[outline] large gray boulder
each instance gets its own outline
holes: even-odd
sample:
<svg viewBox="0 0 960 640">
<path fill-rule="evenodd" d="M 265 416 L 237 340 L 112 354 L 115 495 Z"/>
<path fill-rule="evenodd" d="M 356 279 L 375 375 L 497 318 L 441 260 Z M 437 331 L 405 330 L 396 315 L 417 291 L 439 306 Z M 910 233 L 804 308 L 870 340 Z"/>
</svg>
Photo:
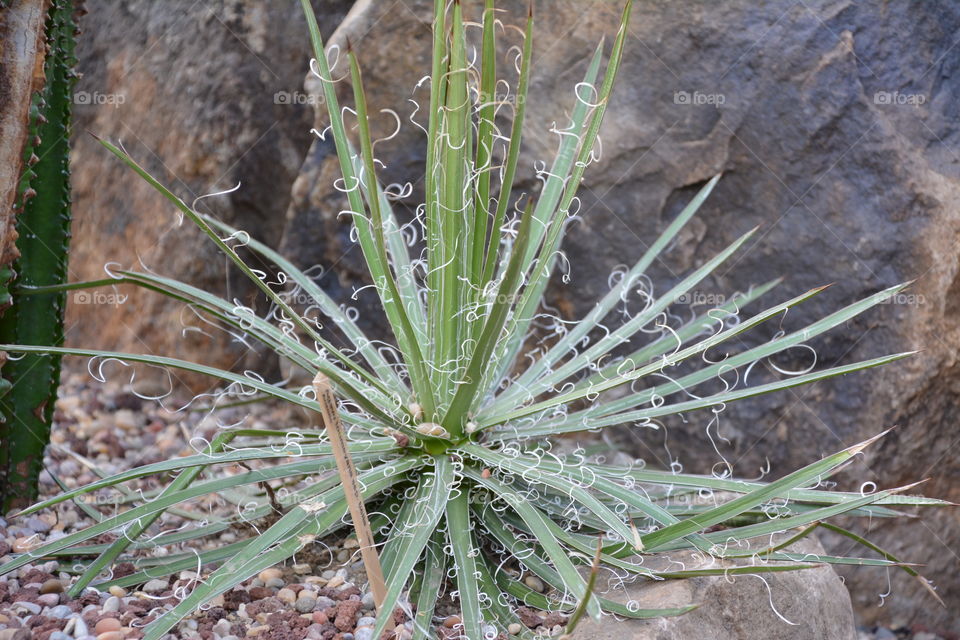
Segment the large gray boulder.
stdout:
<svg viewBox="0 0 960 640">
<path fill-rule="evenodd" d="M 594 640 L 751 640 L 758 638 L 768 640 L 856 640 L 857 636 L 849 595 L 839 576 L 828 565 L 815 568 L 788 572 L 703 577 L 683 580 L 649 581 L 620 584 L 618 579 L 608 581 L 606 597 L 625 604 L 633 602 L 640 608 L 669 608 L 697 604 L 698 608 L 681 616 L 643 620 L 584 619 L 578 626 L 573 637 Z M 673 554 L 671 560 L 682 563 L 688 569 L 715 567 L 715 561 L 706 561 L 692 554 Z M 790 548 L 797 553 L 823 554 L 822 546 L 815 540 L 804 540 Z M 654 559 L 650 565 L 668 566 L 666 559 Z M 605 588 L 601 579 L 600 590 Z"/>
</svg>

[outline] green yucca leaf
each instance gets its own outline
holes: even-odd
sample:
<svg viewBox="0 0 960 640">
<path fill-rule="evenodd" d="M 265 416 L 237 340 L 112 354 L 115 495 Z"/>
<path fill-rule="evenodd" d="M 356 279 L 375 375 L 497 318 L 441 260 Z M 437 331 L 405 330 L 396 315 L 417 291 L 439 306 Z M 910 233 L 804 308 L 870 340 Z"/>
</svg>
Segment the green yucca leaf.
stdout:
<svg viewBox="0 0 960 640">
<path fill-rule="evenodd" d="M 449 557 L 444 552 L 444 533 L 440 530 L 433 532 L 427 547 L 420 577 L 416 601 L 416 613 L 413 620 L 414 624 L 413 640 L 433 640 L 432 618 L 442 589 Z"/>
<path fill-rule="evenodd" d="M 407 582 L 437 525 L 441 520 L 454 483 L 454 474 L 452 462 L 445 457 L 437 457 L 433 472 L 421 476 L 416 496 L 413 500 L 408 519 L 398 520 L 396 529 L 402 532 L 391 537 L 388 544 L 398 547 L 389 566 L 385 566 L 385 570 L 388 589 L 379 609 L 387 614 L 379 616 L 372 637 L 379 637 L 386 630 L 386 626 Z"/>
<path fill-rule="evenodd" d="M 482 612 L 480 606 L 480 590 L 477 577 L 477 567 L 478 555 L 469 509 L 469 493 L 462 484 L 458 489 L 457 495 L 451 497 L 446 507 L 447 539 L 452 551 L 452 558 L 456 574 L 456 582 L 464 634 L 468 640 L 479 640 L 483 639 L 482 626 Z"/>
</svg>

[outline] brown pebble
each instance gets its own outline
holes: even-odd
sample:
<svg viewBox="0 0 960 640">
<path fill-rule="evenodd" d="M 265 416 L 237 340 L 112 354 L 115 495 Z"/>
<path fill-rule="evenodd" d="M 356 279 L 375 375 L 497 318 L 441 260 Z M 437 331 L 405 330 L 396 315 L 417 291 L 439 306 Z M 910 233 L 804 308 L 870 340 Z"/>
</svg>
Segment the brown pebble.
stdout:
<svg viewBox="0 0 960 640">
<path fill-rule="evenodd" d="M 266 583 L 273 579 L 277 579 L 282 578 L 282 571 L 276 567 L 266 569 L 260 572 L 259 576 L 258 576 L 260 580 Z"/>
<path fill-rule="evenodd" d="M 109 632 L 119 631 L 122 627 L 121 623 L 118 619 L 109 617 L 101 619 L 97 622 L 94 628 L 95 633 L 98 635 Z"/>
<path fill-rule="evenodd" d="M 62 583 L 56 579 L 51 579 L 44 582 L 39 589 L 39 594 L 51 594 L 62 593 L 64 590 Z"/>
<path fill-rule="evenodd" d="M 329 620 L 329 619 L 325 612 L 321 611 L 315 611 L 312 615 L 312 619 L 314 623 L 319 624 L 326 624 Z"/>
<path fill-rule="evenodd" d="M 460 617 L 455 615 L 451 615 L 446 618 L 443 623 L 443 626 L 449 629 L 451 629 L 458 625 L 462 622 Z"/>
<path fill-rule="evenodd" d="M 491 477 L 492 473 L 490 469 L 486 468 L 482 470 L 481 475 L 482 479 L 487 479 Z"/>
<path fill-rule="evenodd" d="M 102 633 L 98 634 L 96 637 L 97 640 L 124 640 L 124 635 L 121 631 L 117 630 L 115 631 L 109 631 Z"/>
</svg>

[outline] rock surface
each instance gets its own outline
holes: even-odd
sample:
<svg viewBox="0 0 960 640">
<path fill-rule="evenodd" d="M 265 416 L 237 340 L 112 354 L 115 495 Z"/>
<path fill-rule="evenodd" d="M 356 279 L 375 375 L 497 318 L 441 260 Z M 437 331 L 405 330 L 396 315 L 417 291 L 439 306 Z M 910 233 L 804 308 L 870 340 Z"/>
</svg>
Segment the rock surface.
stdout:
<svg viewBox="0 0 960 640">
<path fill-rule="evenodd" d="M 198 202 L 198 209 L 212 212 L 274 244 L 278 243 L 291 186 L 308 146 L 312 108 L 303 102 L 302 78 L 307 67 L 309 42 L 299 3 L 266 3 L 244 0 L 151 2 L 142 0 L 121 3 L 90 0 L 78 51 L 83 77 L 77 85 L 73 152 L 74 224 L 70 268 L 72 280 L 101 279 L 108 261 L 115 268 L 140 268 L 140 264 L 249 304 L 250 286 L 234 273 L 227 280 L 224 258 L 191 224 L 178 225 L 177 212 L 167 201 L 96 142 L 87 132 L 122 143 L 129 153 L 188 203 L 202 195 L 230 189 L 242 182 L 242 190 Z M 95 345 L 123 351 L 153 352 L 178 357 L 195 357 L 201 349 L 210 365 L 239 366 L 248 350 L 216 332 L 213 341 L 194 329 L 181 334 L 185 326 L 211 328 L 156 293 L 124 287 L 77 293 L 70 298 L 67 339 L 74 345 Z M 328 34 L 343 17 L 348 1 L 315 1 L 321 28 Z"/>
<path fill-rule="evenodd" d="M 925 494 L 960 500 L 960 459 L 951 453 L 956 441 L 960 291 L 956 243 L 960 230 L 960 145 L 955 124 L 960 84 L 955 44 L 960 8 L 952 3 L 857 3 L 846 0 L 711 3 L 676 0 L 637 4 L 619 83 L 603 125 L 603 161 L 589 170 L 582 193 L 581 221 L 570 231 L 565 249 L 572 265 L 570 286 L 553 288 L 550 302 L 569 318 L 579 317 L 604 288 L 611 269 L 636 257 L 705 180 L 719 172 L 726 174 L 698 218 L 650 274 L 659 291 L 755 225 L 762 225 L 756 239 L 696 294 L 729 293 L 782 275 L 788 278 L 774 297 L 781 300 L 830 281 L 836 285 L 785 318 L 788 328 L 899 281 L 918 278 L 909 295 L 862 316 L 815 343 L 820 363 L 847 362 L 921 347 L 925 351 L 896 365 L 729 406 L 720 424 L 720 450 L 741 475 L 755 476 L 767 459 L 779 474 L 897 424 L 901 425 L 848 474 L 848 487 L 869 481 L 892 487 L 930 475 Z M 244 182 L 244 190 L 217 201 L 217 212 L 271 243 L 279 242 L 297 264 L 334 269 L 321 283 L 345 301 L 363 281 L 360 253 L 351 244 L 341 196 L 331 186 L 338 174 L 330 142 L 310 141 L 308 110 L 272 105 L 273 92 L 299 88 L 308 54 L 296 6 L 228 2 L 169 11 L 142 2 L 142 11 L 91 1 L 80 65 L 88 73 L 79 90 L 128 93 L 124 104 L 95 106 L 77 128 L 121 138 L 153 169 L 168 167 L 187 197 Z M 134 264 L 137 251 L 163 272 L 224 289 L 222 262 L 193 232 L 167 232 L 174 220 L 170 208 L 84 136 L 77 139 L 75 277 L 96 277 L 107 259 Z M 594 3 L 586 13 L 581 2 L 557 0 L 538 12 L 535 74 L 532 80 L 521 169 L 531 190 L 533 161 L 550 157 L 556 142 L 549 125 L 563 122 L 589 54 L 602 35 L 613 33 L 618 14 L 614 3 Z M 372 114 L 393 107 L 404 121 L 427 93 L 413 90 L 428 65 L 430 1 L 406 0 L 398 3 L 358 2 L 337 36 L 359 50 Z M 70 330 L 73 344 L 138 348 L 139 335 L 157 352 L 179 356 L 203 345 L 208 362 L 230 365 L 241 353 L 196 337 L 180 338 L 181 315 L 170 305 L 144 297 L 116 308 L 85 310 L 81 329 Z M 960 598 L 960 582 L 952 568 L 960 537 L 956 513 L 944 509 L 917 523 L 874 522 L 870 539 L 907 560 L 919 562 L 954 607 Z M 960 620 L 936 604 L 915 581 L 896 572 L 888 599 L 884 574 L 860 568 L 843 572 L 865 622 L 922 622 L 932 629 L 960 632 Z M 377 146 L 385 182 L 420 182 L 423 134 L 408 124 L 394 140 Z M 690 470 L 708 470 L 717 457 L 704 434 L 710 414 L 693 414 L 670 429 L 670 453 Z M 661 439 L 622 432 L 623 446 L 655 463 L 670 463 Z M 348 3 L 321 3 L 328 34 Z M 504 22 L 519 23 L 526 2 L 502 1 Z M 799 368 L 809 363 L 809 353 L 798 351 L 778 365 Z M 394 120 L 384 115 L 373 122 L 375 136 L 391 133 Z M 360 324 L 377 325 L 382 315 L 362 313 Z M 854 552 L 845 542 L 824 539 L 831 549 Z M 373 309 L 369 294 L 357 304 Z"/>
<path fill-rule="evenodd" d="M 838 575 L 829 566 L 800 571 L 724 577 L 716 576 L 673 581 L 636 583 L 614 590 L 606 597 L 624 603 L 634 600 L 643 608 L 666 608 L 698 603 L 698 608 L 681 616 L 648 620 L 630 620 L 614 624 L 608 617 L 597 621 L 587 617 L 576 628 L 577 637 L 604 640 L 749 640 L 762 637 L 766 640 L 856 640 L 857 636 L 849 595 Z M 801 553 L 822 553 L 822 547 L 815 540 L 803 540 L 792 549 Z M 698 565 L 689 558 L 675 558 L 684 561 L 688 568 Z"/>
<path fill-rule="evenodd" d="M 960 82 L 950 76 L 959 59 L 949 54 L 960 22 L 960 8 L 939 2 L 916 7 L 825 1 L 798 4 L 781 0 L 758 7 L 749 3 L 652 2 L 636 6 L 619 83 L 604 120 L 602 161 L 588 170 L 581 192 L 581 221 L 568 233 L 565 249 L 571 264 L 571 284 L 553 288 L 549 302 L 569 319 L 579 318 L 605 290 L 611 269 L 635 259 L 705 181 L 720 171 L 725 176 L 685 233 L 650 273 L 659 292 L 757 224 L 757 238 L 692 294 L 707 299 L 786 275 L 774 298 L 779 301 L 832 281 L 830 290 L 791 312 L 782 325 L 790 329 L 895 283 L 917 278 L 908 293 L 815 341 L 819 363 L 849 362 L 919 348 L 924 352 L 891 366 L 730 405 L 722 418 L 720 450 L 742 476 L 755 476 L 768 462 L 778 475 L 874 435 L 892 424 L 901 425 L 845 477 L 849 487 L 868 481 L 892 487 L 928 477 L 925 494 L 952 500 L 960 499 L 959 465 L 948 452 L 956 443 L 959 326 L 953 311 L 960 307 L 957 246 L 960 216 L 952 205 L 960 195 L 960 140 L 953 124 Z M 556 142 L 550 123 L 563 123 L 590 53 L 603 34 L 613 34 L 619 15 L 613 3 L 595 3 L 585 15 L 581 3 L 559 0 L 537 14 L 535 66 L 528 102 L 521 175 L 530 177 L 535 160 L 551 158 Z M 333 40 L 342 44 L 348 38 L 360 53 L 371 113 L 390 107 L 407 122 L 411 97 L 425 104 L 426 91 L 412 91 L 428 66 L 430 1 L 418 0 L 398 13 L 380 3 L 358 3 Z M 345 296 L 364 282 L 360 253 L 350 241 L 342 196 L 330 186 L 338 175 L 331 143 L 315 140 L 294 189 L 283 247 L 303 265 L 337 265 L 325 286 Z M 910 522 L 872 523 L 871 539 L 898 555 L 920 563 L 948 601 L 960 599 L 960 582 L 948 564 L 960 543 L 960 526 L 950 509 L 929 514 L 923 526 Z M 920 621 L 932 628 L 960 632 L 960 622 L 906 575 L 893 575 L 893 595 L 883 600 L 886 576 L 872 570 L 843 570 L 864 621 L 902 624 Z M 670 424 L 670 454 L 689 470 L 708 471 L 718 458 L 704 432 L 713 415 L 704 412 Z M 423 133 L 408 125 L 394 139 L 377 147 L 385 183 L 413 181 L 416 193 L 424 150 Z M 621 431 L 622 447 L 654 464 L 670 464 L 662 437 Z M 776 363 L 791 370 L 807 367 L 811 354 L 800 349 Z M 525 2 L 502 2 L 504 21 L 519 23 Z M 381 318 L 371 294 L 360 298 L 361 318 Z M 374 118 L 374 136 L 392 132 L 393 120 Z M 848 542 L 830 539 L 835 548 L 854 553 Z M 316 126 L 327 124 L 321 108 Z"/>
</svg>

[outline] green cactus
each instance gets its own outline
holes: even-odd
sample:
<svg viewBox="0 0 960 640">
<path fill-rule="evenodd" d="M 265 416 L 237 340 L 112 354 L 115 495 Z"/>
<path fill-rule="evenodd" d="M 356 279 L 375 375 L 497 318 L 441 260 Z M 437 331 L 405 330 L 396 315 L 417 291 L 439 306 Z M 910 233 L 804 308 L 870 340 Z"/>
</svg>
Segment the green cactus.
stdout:
<svg viewBox="0 0 960 640">
<path fill-rule="evenodd" d="M 11 304 L 0 320 L 0 334 L 3 340 L 38 345 L 62 345 L 65 296 L 63 292 L 29 295 L 29 288 L 65 283 L 70 221 L 69 138 L 73 88 L 76 78 L 75 46 L 77 31 L 74 18 L 75 4 L 70 0 L 53 0 L 45 22 L 48 48 L 44 67 L 46 82 L 42 90 L 35 95 L 30 110 L 31 128 L 29 141 L 24 150 L 25 170 L 19 185 L 16 204 L 19 257 L 13 267 L 0 274 L 0 282 L 12 281 L 9 293 L 0 292 L 0 304 Z M 48 442 L 60 372 L 60 357 L 28 355 L 5 363 L 1 373 L 9 389 L 0 400 L 0 499 L 4 510 L 30 503 L 37 496 L 37 479 L 41 468 L 44 449 Z"/>
</svg>

